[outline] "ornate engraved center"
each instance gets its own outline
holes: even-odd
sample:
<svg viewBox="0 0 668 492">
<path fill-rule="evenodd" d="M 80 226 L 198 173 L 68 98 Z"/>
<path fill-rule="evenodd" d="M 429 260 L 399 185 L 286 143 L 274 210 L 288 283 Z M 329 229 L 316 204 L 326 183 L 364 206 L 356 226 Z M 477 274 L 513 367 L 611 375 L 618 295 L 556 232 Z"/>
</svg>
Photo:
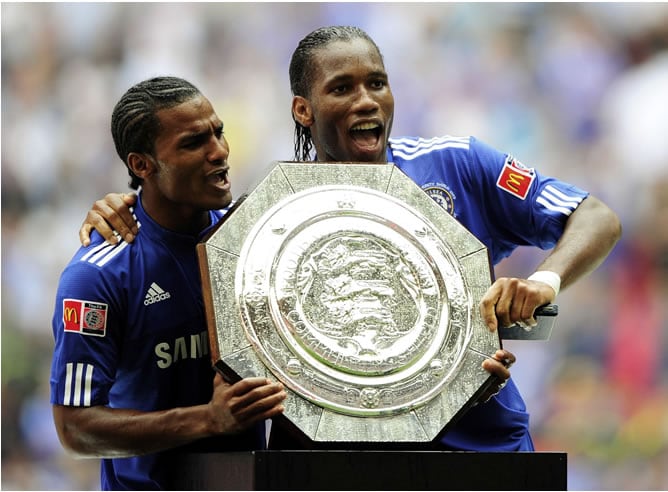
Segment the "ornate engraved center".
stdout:
<svg viewBox="0 0 668 492">
<path fill-rule="evenodd" d="M 309 354 L 332 368 L 353 374 L 381 375 L 398 370 L 416 360 L 432 342 L 440 309 L 436 276 L 427 264 L 400 245 L 386 238 L 359 230 L 342 230 L 315 240 L 297 257 L 294 271 L 278 269 L 278 276 L 284 278 L 283 292 L 286 296 L 279 305 L 290 332 Z"/>
</svg>

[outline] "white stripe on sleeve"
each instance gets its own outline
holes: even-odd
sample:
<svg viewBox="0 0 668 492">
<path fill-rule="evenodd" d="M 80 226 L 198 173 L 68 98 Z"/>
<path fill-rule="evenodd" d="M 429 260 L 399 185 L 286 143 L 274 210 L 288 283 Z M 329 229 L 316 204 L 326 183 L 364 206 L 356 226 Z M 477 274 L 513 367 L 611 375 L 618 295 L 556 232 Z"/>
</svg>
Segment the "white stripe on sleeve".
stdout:
<svg viewBox="0 0 668 492">
<path fill-rule="evenodd" d="M 64 405 L 71 405 L 71 384 L 73 364 L 68 362 L 66 365 L 66 371 L 65 384 L 63 400 Z"/>
<path fill-rule="evenodd" d="M 557 206 L 548 201 L 543 198 L 543 196 L 539 196 L 536 200 L 536 202 L 542 205 L 549 210 L 561 213 L 568 216 L 574 211 L 570 208 Z"/>
<path fill-rule="evenodd" d="M 92 396 L 92 388 L 94 368 L 93 364 L 79 363 L 66 363 L 65 385 L 63 399 L 63 405 L 70 406 L 91 406 Z"/>
</svg>

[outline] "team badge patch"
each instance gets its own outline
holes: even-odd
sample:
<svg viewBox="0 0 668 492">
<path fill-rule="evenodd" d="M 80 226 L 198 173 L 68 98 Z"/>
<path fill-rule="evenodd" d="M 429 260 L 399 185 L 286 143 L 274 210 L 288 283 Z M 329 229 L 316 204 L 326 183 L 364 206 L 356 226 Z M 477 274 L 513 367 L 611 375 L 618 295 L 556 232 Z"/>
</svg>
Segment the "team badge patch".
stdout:
<svg viewBox="0 0 668 492">
<path fill-rule="evenodd" d="M 72 299 L 63 299 L 63 312 L 64 330 L 67 332 L 75 332 L 87 335 L 99 336 L 103 337 L 106 333 L 107 310 L 108 308 L 107 304 L 82 300 Z"/>
<path fill-rule="evenodd" d="M 500 188 L 509 193 L 523 200 L 526 198 L 531 184 L 535 178 L 535 174 L 533 168 L 528 168 L 508 154 L 505 162 L 496 184 Z"/>
<path fill-rule="evenodd" d="M 452 193 L 443 185 L 433 185 L 429 184 L 422 189 L 435 201 L 450 214 L 454 216 L 454 197 Z"/>
</svg>

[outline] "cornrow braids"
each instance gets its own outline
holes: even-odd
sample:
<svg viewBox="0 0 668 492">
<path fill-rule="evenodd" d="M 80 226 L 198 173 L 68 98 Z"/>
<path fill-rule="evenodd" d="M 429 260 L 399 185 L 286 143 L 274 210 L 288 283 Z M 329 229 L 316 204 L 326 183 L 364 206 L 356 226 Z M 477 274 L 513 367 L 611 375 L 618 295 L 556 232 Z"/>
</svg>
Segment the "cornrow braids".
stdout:
<svg viewBox="0 0 668 492">
<path fill-rule="evenodd" d="M 129 186 L 133 189 L 138 189 L 142 182 L 130 169 L 127 161 L 128 155 L 132 152 L 153 154 L 155 141 L 159 132 L 159 120 L 156 114 L 159 110 L 172 108 L 201 94 L 199 90 L 189 82 L 183 79 L 175 77 L 163 76 L 145 80 L 133 86 L 123 95 L 114 108 L 111 119 L 111 131 L 117 153 L 128 169 L 130 180 Z"/>
<path fill-rule="evenodd" d="M 310 97 L 316 67 L 313 60 L 315 52 L 336 41 L 350 41 L 360 38 L 366 40 L 375 47 L 382 60 L 382 55 L 377 45 L 367 33 L 358 27 L 350 26 L 329 26 L 314 30 L 300 41 L 291 58 L 289 69 L 290 86 L 293 96 Z M 307 161 L 312 160 L 310 153 L 313 147 L 310 129 L 303 126 L 295 120 L 295 128 L 294 143 L 295 161 Z"/>
</svg>

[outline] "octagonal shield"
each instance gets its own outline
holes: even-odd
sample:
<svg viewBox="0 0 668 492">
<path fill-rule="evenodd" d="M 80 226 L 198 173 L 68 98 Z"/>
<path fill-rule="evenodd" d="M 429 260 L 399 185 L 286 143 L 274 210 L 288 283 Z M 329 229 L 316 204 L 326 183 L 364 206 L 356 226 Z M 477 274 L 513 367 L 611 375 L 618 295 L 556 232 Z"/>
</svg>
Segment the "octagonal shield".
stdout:
<svg viewBox="0 0 668 492">
<path fill-rule="evenodd" d="M 501 346 L 498 334 L 489 332 L 479 313 L 478 304 L 492 282 L 487 248 L 393 164 L 323 163 L 276 162 L 262 181 L 237 203 L 198 249 L 213 365 L 230 380 L 261 375 L 282 382 L 288 392 L 284 416 L 310 440 L 326 442 L 431 442 L 470 406 L 492 379 L 480 363 Z"/>
</svg>

